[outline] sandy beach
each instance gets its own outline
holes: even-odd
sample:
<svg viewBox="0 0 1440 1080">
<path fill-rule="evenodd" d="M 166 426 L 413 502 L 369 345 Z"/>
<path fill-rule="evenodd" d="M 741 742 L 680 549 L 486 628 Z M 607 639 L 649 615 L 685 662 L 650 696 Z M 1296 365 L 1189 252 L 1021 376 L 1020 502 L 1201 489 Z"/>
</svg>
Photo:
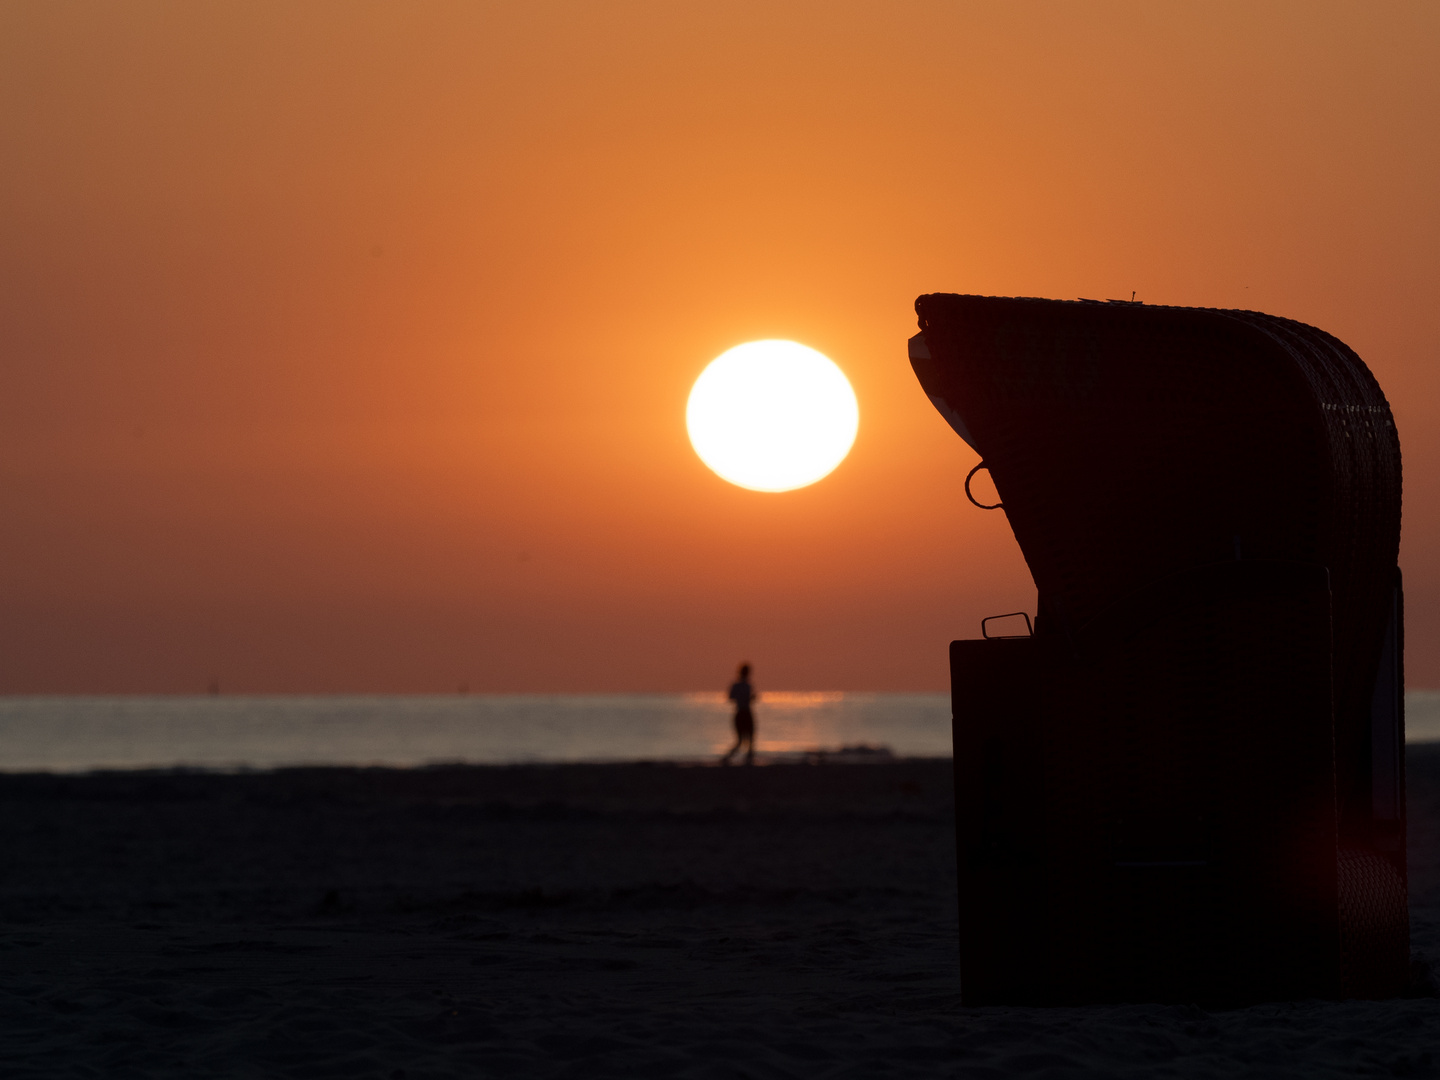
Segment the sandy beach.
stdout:
<svg viewBox="0 0 1440 1080">
<path fill-rule="evenodd" d="M 1151 1005 L 1082 1009 L 964 1009 L 959 1002 L 950 763 L 919 760 L 867 765 L 781 765 L 748 769 L 636 765 L 287 770 L 252 774 L 152 773 L 0 776 L 0 1073 L 8 1077 L 330 1076 L 395 1078 L 516 1076 L 853 1077 L 894 1076 L 1426 1076 L 1440 1074 L 1440 1000 L 1420 977 L 1416 996 L 1388 1002 L 1287 1002 L 1230 1011 Z M 1414 951 L 1440 958 L 1440 745 L 1409 748 Z"/>
</svg>

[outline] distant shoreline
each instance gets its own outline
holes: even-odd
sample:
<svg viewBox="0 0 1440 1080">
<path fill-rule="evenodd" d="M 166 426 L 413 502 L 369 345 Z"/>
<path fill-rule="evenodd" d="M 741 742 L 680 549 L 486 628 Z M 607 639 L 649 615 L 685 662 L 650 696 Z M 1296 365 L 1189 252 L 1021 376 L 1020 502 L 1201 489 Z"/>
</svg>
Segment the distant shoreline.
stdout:
<svg viewBox="0 0 1440 1080">
<path fill-rule="evenodd" d="M 75 773 L 121 770 L 251 771 L 324 766 L 419 768 L 451 764 L 489 765 L 655 761 L 700 764 L 716 760 L 734 741 L 730 707 L 719 690 L 684 694 L 563 694 L 81 696 L 0 697 L 0 771 Z M 764 762 L 839 761 L 846 747 L 880 749 L 899 759 L 947 759 L 952 753 L 950 696 L 946 693 L 825 692 L 764 693 L 757 707 L 757 750 Z M 1407 694 L 1407 741 L 1413 745 L 1440 741 L 1440 692 L 1412 691 Z M 865 762 L 877 755 L 850 754 Z"/>
</svg>

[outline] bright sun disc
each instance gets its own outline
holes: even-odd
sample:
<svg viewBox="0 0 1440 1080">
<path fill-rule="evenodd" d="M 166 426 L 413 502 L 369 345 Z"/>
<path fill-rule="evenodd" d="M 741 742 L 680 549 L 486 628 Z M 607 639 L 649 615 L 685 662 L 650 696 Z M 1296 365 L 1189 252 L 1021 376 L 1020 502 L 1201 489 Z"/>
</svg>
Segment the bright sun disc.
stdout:
<svg viewBox="0 0 1440 1080">
<path fill-rule="evenodd" d="M 728 350 L 709 364 L 696 381 L 689 396 L 686 415 L 688 433 L 696 453 L 707 466 L 726 481 L 751 490 L 774 492 L 791 490 L 812 484 L 832 472 L 849 452 L 858 430 L 858 404 L 848 379 L 834 363 L 814 349 L 784 339 L 749 342 Z"/>
</svg>

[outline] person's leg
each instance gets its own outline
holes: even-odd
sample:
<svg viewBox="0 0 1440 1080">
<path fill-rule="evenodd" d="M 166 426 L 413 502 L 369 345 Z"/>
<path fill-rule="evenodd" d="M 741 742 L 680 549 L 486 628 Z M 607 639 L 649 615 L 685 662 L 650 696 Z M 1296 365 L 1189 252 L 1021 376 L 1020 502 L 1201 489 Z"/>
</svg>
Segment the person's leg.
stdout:
<svg viewBox="0 0 1440 1080">
<path fill-rule="evenodd" d="M 743 732 L 737 724 L 736 740 L 735 743 L 721 758 L 721 764 L 729 764 L 731 758 L 740 748 L 744 737 Z"/>
</svg>

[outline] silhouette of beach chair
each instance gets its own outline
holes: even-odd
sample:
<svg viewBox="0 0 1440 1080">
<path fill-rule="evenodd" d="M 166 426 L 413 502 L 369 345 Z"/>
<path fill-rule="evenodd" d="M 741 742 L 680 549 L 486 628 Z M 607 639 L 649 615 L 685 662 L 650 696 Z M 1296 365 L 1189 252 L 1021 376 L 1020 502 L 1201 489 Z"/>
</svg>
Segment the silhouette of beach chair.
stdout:
<svg viewBox="0 0 1440 1080">
<path fill-rule="evenodd" d="M 1304 997 L 1382 997 L 1402 992 L 1409 978 L 1403 755 L 1403 612 L 1399 574 L 1400 448 L 1389 406 L 1370 371 L 1346 345 L 1315 328 L 1255 312 L 927 294 L 916 301 L 921 331 L 911 342 L 911 362 L 926 394 L 983 459 L 1039 590 L 1034 635 L 951 643 L 962 988 L 966 1004 L 1039 1004 L 1138 1000 L 1225 1003 Z"/>
</svg>

